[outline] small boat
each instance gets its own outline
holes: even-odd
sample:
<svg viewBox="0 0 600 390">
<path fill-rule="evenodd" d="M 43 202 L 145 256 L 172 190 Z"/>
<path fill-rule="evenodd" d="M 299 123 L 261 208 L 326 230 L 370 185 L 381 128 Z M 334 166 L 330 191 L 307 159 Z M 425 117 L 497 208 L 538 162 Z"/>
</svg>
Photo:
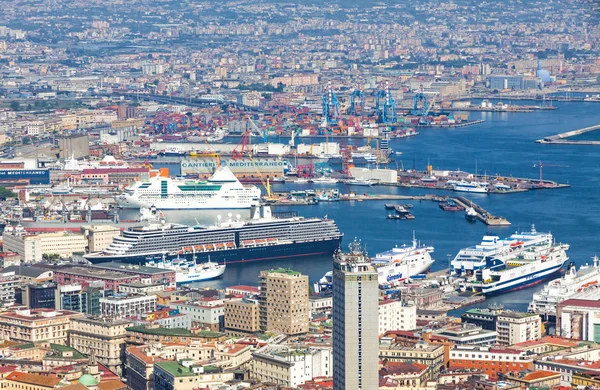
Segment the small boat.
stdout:
<svg viewBox="0 0 600 390">
<path fill-rule="evenodd" d="M 271 179 L 270 180 L 271 183 L 285 183 L 287 178 L 288 177 L 282 176 L 278 176 L 280 177 L 275 177 Z"/>
<path fill-rule="evenodd" d="M 214 262 L 209 259 L 207 262 L 196 264 L 195 261 L 188 261 L 175 259 L 171 261 L 165 260 L 156 262 L 150 261 L 145 264 L 146 266 L 151 267 L 173 270 L 176 272 L 176 283 L 179 284 L 203 281 L 219 278 L 225 271 L 227 265 Z M 189 248 L 184 248 L 185 250 Z"/>
<path fill-rule="evenodd" d="M 474 208 L 472 207 L 468 207 L 465 212 L 465 217 L 467 221 L 472 222 L 476 222 L 478 218 L 478 214 Z"/>
<path fill-rule="evenodd" d="M 294 183 L 299 184 L 305 184 L 309 183 L 308 179 L 304 178 L 297 178 L 294 182 Z"/>
<path fill-rule="evenodd" d="M 337 179 L 330 177 L 325 176 L 321 176 L 321 177 L 311 179 L 310 181 L 313 183 L 318 184 L 334 184 L 338 183 L 338 179 Z"/>
</svg>

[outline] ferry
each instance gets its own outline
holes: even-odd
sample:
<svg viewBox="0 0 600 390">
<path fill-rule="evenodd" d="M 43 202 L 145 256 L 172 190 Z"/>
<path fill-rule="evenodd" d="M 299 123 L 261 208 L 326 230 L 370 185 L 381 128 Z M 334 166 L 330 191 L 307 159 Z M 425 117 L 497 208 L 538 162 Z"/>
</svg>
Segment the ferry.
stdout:
<svg viewBox="0 0 600 390">
<path fill-rule="evenodd" d="M 351 179 L 346 181 L 347 186 L 348 185 L 363 186 L 372 186 L 377 184 L 377 181 L 369 179 L 357 178 L 353 179 Z"/>
<path fill-rule="evenodd" d="M 311 179 L 310 181 L 315 184 L 334 184 L 338 183 L 338 179 L 330 177 L 325 176 L 321 176 L 321 177 Z"/>
<path fill-rule="evenodd" d="M 177 157 L 185 156 L 187 153 L 183 148 L 179 147 L 170 146 L 162 150 L 157 153 L 162 156 L 166 156 Z"/>
<path fill-rule="evenodd" d="M 452 190 L 459 192 L 482 193 L 487 193 L 488 191 L 487 187 L 481 184 L 482 183 L 472 182 L 461 181 L 452 184 Z"/>
<path fill-rule="evenodd" d="M 117 205 L 122 208 L 133 208 L 138 209 L 142 207 L 150 208 L 154 207 L 160 210 L 205 209 L 248 209 L 259 204 L 261 195 L 260 189 L 255 186 L 243 186 L 227 166 L 222 165 L 216 171 L 213 176 L 206 181 L 178 180 L 165 177 L 158 177 L 145 181 L 139 181 L 128 188 L 120 195 L 116 197 Z"/>
<path fill-rule="evenodd" d="M 172 260 L 174 261 L 157 261 L 152 260 L 146 263 L 145 266 L 172 270 L 176 271 L 176 284 L 182 284 L 203 281 L 215 279 L 221 277 L 225 271 L 227 265 L 209 261 L 198 264 L 193 260 L 192 261 L 177 259 Z"/>
<path fill-rule="evenodd" d="M 530 247 L 542 245 L 546 247 L 551 247 L 553 240 L 553 236 L 549 233 L 540 233 L 536 231 L 535 225 L 532 225 L 531 231 L 527 232 L 515 233 L 509 237 L 502 239 L 498 235 L 489 234 L 484 236 L 480 244 L 461 249 L 451 262 L 451 272 L 457 276 L 469 276 L 478 271 L 486 267 L 488 259 L 493 258 L 503 260 L 512 257 L 516 257 L 523 251 Z"/>
<path fill-rule="evenodd" d="M 434 261 L 430 254 L 434 252 L 434 247 L 423 245 L 417 241 L 413 233 L 412 245 L 407 245 L 397 246 L 387 251 L 376 254 L 372 262 L 378 272 L 378 280 L 380 285 L 383 285 L 402 281 L 413 276 L 421 274 L 427 271 L 433 265 Z"/>
<path fill-rule="evenodd" d="M 553 244 L 549 245 L 539 244 L 525 249 L 516 256 L 502 259 L 494 258 L 487 258 L 485 267 L 475 272 L 466 282 L 467 289 L 471 289 L 473 292 L 485 295 L 494 295 L 527 287 L 542 282 L 555 276 L 562 270 L 569 258 L 566 252 L 569 248 L 569 244 Z"/>
<path fill-rule="evenodd" d="M 600 286 L 600 266 L 598 256 L 593 256 L 593 266 L 587 264 L 580 267 L 579 271 L 577 271 L 574 263 L 570 264 L 565 274 L 562 278 L 551 281 L 540 291 L 533 294 L 533 298 L 528 308 L 528 311 L 541 315 L 547 319 L 555 319 L 557 306 L 561 302 L 585 291 Z"/>
<path fill-rule="evenodd" d="M 279 259 L 306 256 L 331 256 L 339 246 L 343 236 L 335 222 L 327 218 L 302 218 L 291 212 L 273 215 L 269 206 L 254 209 L 250 220 L 241 220 L 238 214 L 234 220 L 230 212 L 227 221 L 222 221 L 218 215 L 218 223 L 210 226 L 191 226 L 176 224 L 170 224 L 163 220 L 157 223 L 132 228 L 122 231 L 121 235 L 113 238 L 112 242 L 104 251 L 83 255 L 87 260 L 93 263 L 116 261 L 134 264 L 142 264 L 152 261 L 171 261 L 177 259 L 195 260 L 199 263 L 208 261 L 209 257 L 214 261 L 232 263 Z"/>
</svg>

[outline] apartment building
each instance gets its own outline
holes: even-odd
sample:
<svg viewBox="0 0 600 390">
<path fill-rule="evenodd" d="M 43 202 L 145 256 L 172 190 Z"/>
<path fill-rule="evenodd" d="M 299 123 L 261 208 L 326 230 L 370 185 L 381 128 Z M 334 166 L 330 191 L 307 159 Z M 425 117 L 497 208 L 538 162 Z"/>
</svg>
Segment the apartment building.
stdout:
<svg viewBox="0 0 600 390">
<path fill-rule="evenodd" d="M 67 342 L 68 332 L 71 328 L 71 319 L 84 317 L 82 313 L 75 312 L 64 310 L 42 309 L 26 309 L 0 313 L 0 337 L 10 339 L 14 341 L 30 342 L 47 341 L 52 343 L 65 345 Z"/>
<path fill-rule="evenodd" d="M 383 334 L 388 331 L 397 330 L 411 330 L 416 328 L 417 312 L 416 306 L 399 300 L 388 300 L 379 302 L 378 310 L 379 316 L 379 335 Z"/>
<path fill-rule="evenodd" d="M 227 330 L 245 333 L 255 333 L 260 331 L 259 322 L 259 306 L 257 301 L 245 298 L 246 299 L 238 299 L 225 302 L 224 313 L 224 327 Z"/>
<path fill-rule="evenodd" d="M 497 317 L 496 330 L 498 333 L 498 343 L 502 345 L 512 345 L 532 340 L 540 339 L 542 335 L 542 328 L 541 317 L 534 313 L 525 313 L 504 311 Z"/>
<path fill-rule="evenodd" d="M 96 358 L 98 362 L 103 364 L 111 370 L 119 375 L 123 373 L 123 364 L 125 356 L 126 329 L 134 324 L 127 320 L 114 319 L 103 317 L 86 317 L 73 319 L 71 328 L 68 333 L 69 345 L 81 352 L 87 355 L 92 355 Z"/>
<path fill-rule="evenodd" d="M 464 345 L 460 346 L 455 346 L 450 352 L 450 356 L 449 363 L 450 369 L 464 369 L 479 370 L 488 375 L 493 379 L 497 378 L 498 373 L 505 373 L 514 371 L 529 370 L 533 370 L 533 358 L 525 352 L 513 349 L 478 346 L 469 346 Z"/>
<path fill-rule="evenodd" d="M 385 359 L 390 362 L 418 363 L 423 364 L 429 367 L 429 376 L 436 377 L 443 365 L 444 359 L 444 346 L 440 344 L 436 344 L 419 341 L 414 345 L 390 344 L 382 343 L 379 347 L 379 360 Z"/>
<path fill-rule="evenodd" d="M 106 316 L 120 318 L 145 315 L 145 314 L 156 310 L 156 296 L 152 295 L 117 295 L 106 297 L 100 299 L 101 316 Z"/>
<path fill-rule="evenodd" d="M 44 254 L 55 254 L 64 257 L 70 257 L 75 253 L 85 253 L 87 245 L 87 241 L 83 235 L 75 234 L 68 232 L 58 232 L 34 234 L 29 234 L 23 230 L 16 229 L 11 232 L 5 231 L 2 236 L 4 250 L 17 253 L 23 262 L 32 263 L 41 262 Z"/>
<path fill-rule="evenodd" d="M 287 269 L 275 269 L 260 272 L 260 293 L 259 297 L 260 317 L 260 326 L 261 330 L 278 332 L 289 335 L 307 333 L 309 324 L 309 299 L 308 276 L 302 274 L 298 272 Z"/>
</svg>

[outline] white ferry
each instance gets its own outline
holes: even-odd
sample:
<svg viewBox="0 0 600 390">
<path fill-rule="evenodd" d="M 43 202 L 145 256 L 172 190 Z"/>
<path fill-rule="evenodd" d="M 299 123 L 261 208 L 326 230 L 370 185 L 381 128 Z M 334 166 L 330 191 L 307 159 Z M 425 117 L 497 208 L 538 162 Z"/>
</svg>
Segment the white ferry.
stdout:
<svg viewBox="0 0 600 390">
<path fill-rule="evenodd" d="M 117 204 L 123 208 L 139 208 L 144 207 L 149 208 L 154 207 L 160 210 L 199 209 L 248 209 L 259 204 L 261 195 L 260 189 L 255 186 L 243 186 L 227 166 L 220 166 L 211 178 L 206 181 L 176 180 L 165 177 L 156 177 L 149 180 L 137 182 L 125 190 L 123 194 L 116 197 Z"/>
<path fill-rule="evenodd" d="M 175 259 L 171 261 L 151 261 L 145 264 L 145 266 L 172 270 L 176 270 L 176 283 L 181 284 L 209 280 L 219 278 L 225 271 L 227 265 L 209 261 L 197 264 L 194 260 L 179 260 Z"/>
<path fill-rule="evenodd" d="M 518 256 L 521 252 L 532 246 L 542 245 L 549 247 L 552 245 L 553 237 L 551 233 L 538 233 L 535 228 L 535 225 L 532 225 L 531 231 L 512 234 L 510 237 L 502 239 L 498 236 L 489 234 L 484 236 L 480 244 L 465 248 L 460 250 L 451 263 L 451 272 L 458 276 L 469 276 L 478 271 L 485 268 L 489 259 L 495 258 L 502 260 L 512 257 Z"/>
<path fill-rule="evenodd" d="M 378 271 L 378 280 L 379 284 L 387 284 L 402 281 L 413 276 L 426 272 L 434 262 L 431 255 L 435 249 L 431 246 L 422 245 L 416 239 L 413 233 L 412 245 L 407 245 L 397 246 L 387 251 L 376 254 L 372 262 Z"/>
<path fill-rule="evenodd" d="M 482 183 L 472 182 L 461 181 L 453 184 L 452 185 L 452 189 L 455 191 L 459 192 L 482 193 L 487 193 L 488 191 L 487 187 L 481 184 Z"/>
<path fill-rule="evenodd" d="M 559 303 L 591 288 L 597 288 L 600 284 L 600 267 L 598 257 L 593 256 L 593 266 L 584 265 L 577 271 L 574 263 L 571 263 L 566 273 L 562 278 L 551 281 L 540 291 L 535 293 L 527 311 L 539 314 L 547 318 L 556 316 L 556 308 Z"/>
<path fill-rule="evenodd" d="M 556 275 L 563 267 L 569 258 L 566 252 L 569 248 L 569 244 L 553 244 L 549 245 L 539 244 L 528 248 L 517 255 L 508 257 L 504 259 L 492 258 L 487 258 L 486 267 L 475 272 L 466 282 L 467 289 L 486 295 L 491 295 L 521 289 L 539 283 Z"/>
</svg>

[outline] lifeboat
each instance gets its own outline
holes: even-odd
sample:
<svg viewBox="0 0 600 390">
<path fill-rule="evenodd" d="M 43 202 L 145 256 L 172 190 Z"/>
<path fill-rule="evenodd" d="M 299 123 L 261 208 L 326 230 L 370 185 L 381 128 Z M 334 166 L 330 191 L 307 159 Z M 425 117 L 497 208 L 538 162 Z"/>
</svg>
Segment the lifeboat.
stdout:
<svg viewBox="0 0 600 390">
<path fill-rule="evenodd" d="M 523 245 L 524 243 L 523 241 L 519 241 L 515 243 L 513 243 L 509 246 L 513 247 L 517 247 Z"/>
<path fill-rule="evenodd" d="M 229 248 L 234 248 L 235 246 L 236 245 L 232 242 L 228 242 L 227 244 L 226 242 L 226 247 Z"/>
</svg>

